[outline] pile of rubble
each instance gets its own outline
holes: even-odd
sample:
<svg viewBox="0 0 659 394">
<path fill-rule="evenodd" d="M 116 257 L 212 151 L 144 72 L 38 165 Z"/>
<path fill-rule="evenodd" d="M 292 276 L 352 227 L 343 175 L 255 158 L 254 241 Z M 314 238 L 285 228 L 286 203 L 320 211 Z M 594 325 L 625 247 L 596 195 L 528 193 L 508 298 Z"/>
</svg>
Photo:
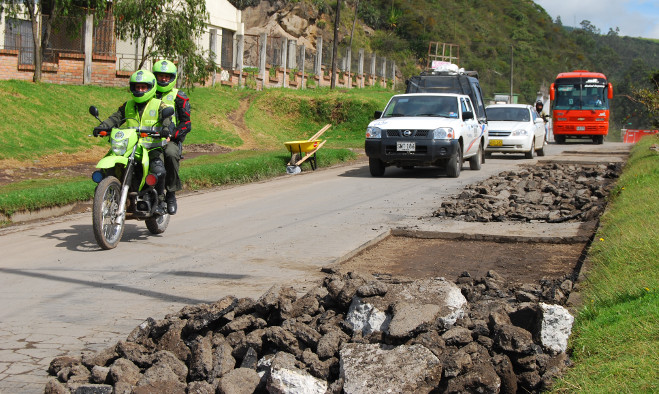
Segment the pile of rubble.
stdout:
<svg viewBox="0 0 659 394">
<path fill-rule="evenodd" d="M 530 222 L 538 221 L 554 223 L 572 221 L 586 222 L 599 218 L 604 209 L 609 191 L 621 172 L 621 163 L 616 163 L 587 166 L 574 164 L 551 163 L 502 173 L 480 183 L 469 185 L 455 198 L 445 201 L 433 216 L 473 222 L 525 221 Z"/>
<path fill-rule="evenodd" d="M 539 392 L 548 388 L 570 361 L 565 352 L 573 318 L 563 306 L 573 286 L 569 278 L 532 284 L 509 283 L 493 270 L 482 278 L 472 278 L 465 272 L 454 284 L 441 278 L 408 280 L 326 270 L 326 277 L 319 285 L 300 297 L 291 287 L 275 286 L 258 299 L 226 297 L 212 304 L 189 306 L 161 320 L 147 319 L 124 340 L 102 351 L 53 358 L 48 371 L 53 377 L 46 386 L 45 393 L 262 393 L 486 392 Z"/>
</svg>

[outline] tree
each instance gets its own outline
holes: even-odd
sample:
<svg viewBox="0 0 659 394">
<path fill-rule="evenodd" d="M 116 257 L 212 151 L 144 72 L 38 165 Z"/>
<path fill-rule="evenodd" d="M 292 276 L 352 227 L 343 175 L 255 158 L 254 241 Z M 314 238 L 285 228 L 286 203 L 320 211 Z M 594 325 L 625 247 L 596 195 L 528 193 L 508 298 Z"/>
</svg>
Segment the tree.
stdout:
<svg viewBox="0 0 659 394">
<path fill-rule="evenodd" d="M 115 20 L 115 35 L 123 40 L 129 39 L 140 43 L 142 50 L 139 67 L 143 67 L 147 60 L 161 57 L 171 59 L 179 62 L 179 71 L 183 76 L 182 80 L 190 88 L 195 82 L 204 82 L 216 64 L 196 45 L 197 40 L 203 33 L 208 20 L 205 0 L 118 0 L 114 8 Z"/>
<path fill-rule="evenodd" d="M 331 80 L 330 87 L 331 89 L 335 88 L 336 64 L 337 60 L 338 48 L 339 33 L 340 23 L 340 15 L 341 1 L 337 0 L 336 7 L 335 19 L 334 30 L 334 36 L 332 53 L 331 76 Z"/>
<path fill-rule="evenodd" d="M 84 21 L 84 17 L 90 13 L 101 17 L 105 12 L 106 0 L 34 0 L 30 1 L 16 0 L 5 0 L 0 2 L 0 16 L 3 14 L 10 18 L 19 19 L 26 18 L 30 20 L 31 24 L 34 51 L 33 64 L 35 68 L 33 78 L 33 82 L 41 82 L 42 68 L 45 48 L 48 48 L 51 36 L 53 21 L 60 17 L 68 16 L 73 18 L 67 18 L 67 23 L 80 27 Z M 74 31 L 70 27 L 67 31 Z"/>
<path fill-rule="evenodd" d="M 650 83 L 654 86 L 651 88 L 641 88 L 633 89 L 633 100 L 643 105 L 648 112 L 651 127 L 659 128 L 659 72 L 655 72 L 650 79 Z"/>
</svg>

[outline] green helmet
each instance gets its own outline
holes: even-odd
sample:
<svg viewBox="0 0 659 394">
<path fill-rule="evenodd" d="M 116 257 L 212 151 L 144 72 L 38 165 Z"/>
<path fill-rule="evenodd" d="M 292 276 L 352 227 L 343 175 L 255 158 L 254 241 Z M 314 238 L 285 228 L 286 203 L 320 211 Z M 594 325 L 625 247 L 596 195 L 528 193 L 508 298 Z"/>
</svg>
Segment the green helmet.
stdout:
<svg viewBox="0 0 659 394">
<path fill-rule="evenodd" d="M 140 103 L 146 102 L 155 96 L 157 82 L 155 76 L 150 71 L 146 70 L 139 70 L 131 75 L 130 81 L 129 88 L 133 96 L 135 102 Z M 139 83 L 143 83 L 148 85 L 148 90 L 145 92 L 137 91 L 135 85 Z"/>
<path fill-rule="evenodd" d="M 154 64 L 152 70 L 155 76 L 163 75 L 167 77 L 164 81 L 158 81 L 157 91 L 162 92 L 167 92 L 171 90 L 175 87 L 177 76 L 177 67 L 171 61 L 165 60 L 160 60 Z"/>
</svg>

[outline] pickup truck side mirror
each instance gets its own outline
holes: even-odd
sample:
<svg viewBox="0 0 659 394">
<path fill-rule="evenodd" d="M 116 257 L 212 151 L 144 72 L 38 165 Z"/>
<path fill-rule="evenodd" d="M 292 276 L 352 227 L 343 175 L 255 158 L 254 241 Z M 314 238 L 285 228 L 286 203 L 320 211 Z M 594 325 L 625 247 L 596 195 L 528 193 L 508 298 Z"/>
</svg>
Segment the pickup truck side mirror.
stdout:
<svg viewBox="0 0 659 394">
<path fill-rule="evenodd" d="M 463 120 L 474 119 L 474 113 L 470 111 L 466 111 L 462 113 L 462 118 Z"/>
<path fill-rule="evenodd" d="M 382 116 L 382 111 L 375 111 L 374 114 L 374 118 L 377 119 L 381 118 Z"/>
</svg>

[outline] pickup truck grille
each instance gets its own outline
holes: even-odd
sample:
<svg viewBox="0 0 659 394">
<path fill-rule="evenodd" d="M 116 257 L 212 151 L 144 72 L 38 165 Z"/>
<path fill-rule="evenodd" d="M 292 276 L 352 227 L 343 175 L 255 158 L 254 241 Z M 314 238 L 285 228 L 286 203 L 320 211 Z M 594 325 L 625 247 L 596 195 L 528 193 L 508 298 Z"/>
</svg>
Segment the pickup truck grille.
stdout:
<svg viewBox="0 0 659 394">
<path fill-rule="evenodd" d="M 489 129 L 488 134 L 490 137 L 506 137 L 510 135 L 512 133 L 509 131 L 503 131 L 490 130 Z"/>
<path fill-rule="evenodd" d="M 387 137 L 402 137 L 406 138 L 415 137 L 427 137 L 430 131 L 431 130 L 425 130 L 405 129 L 391 129 L 386 131 Z M 411 133 L 411 135 L 407 136 L 404 135 L 404 132 L 409 130 Z"/>
</svg>

